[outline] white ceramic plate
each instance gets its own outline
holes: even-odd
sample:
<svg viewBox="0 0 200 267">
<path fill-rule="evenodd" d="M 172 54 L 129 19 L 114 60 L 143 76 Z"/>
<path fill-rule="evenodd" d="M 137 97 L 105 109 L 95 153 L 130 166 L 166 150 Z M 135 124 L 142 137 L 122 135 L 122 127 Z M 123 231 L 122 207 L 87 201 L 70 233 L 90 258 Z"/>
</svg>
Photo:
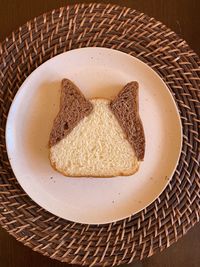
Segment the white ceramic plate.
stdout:
<svg viewBox="0 0 200 267">
<path fill-rule="evenodd" d="M 84 48 L 67 52 L 57 56 L 46 62 L 34 71 L 25 81 L 19 90 L 12 104 L 7 121 L 6 132 L 6 141 L 8 154 L 12 168 L 21 186 L 34 201 L 50 212 L 63 218 L 80 223 L 101 224 L 119 220 L 136 213 L 154 201 L 161 193 L 167 185 L 175 170 L 181 150 L 182 138 L 181 123 L 176 105 L 167 87 L 158 75 L 149 67 L 138 59 L 121 52 L 104 48 Z M 146 151 L 145 158 L 138 172 L 132 176 L 112 178 L 66 178 L 51 168 L 48 157 L 48 139 L 54 118 L 58 112 L 61 80 L 66 77 L 70 79 L 78 85 L 86 97 L 104 97 L 113 98 L 126 83 L 135 80 L 139 82 L 139 96 L 140 114 L 144 127 L 146 139 Z"/>
</svg>

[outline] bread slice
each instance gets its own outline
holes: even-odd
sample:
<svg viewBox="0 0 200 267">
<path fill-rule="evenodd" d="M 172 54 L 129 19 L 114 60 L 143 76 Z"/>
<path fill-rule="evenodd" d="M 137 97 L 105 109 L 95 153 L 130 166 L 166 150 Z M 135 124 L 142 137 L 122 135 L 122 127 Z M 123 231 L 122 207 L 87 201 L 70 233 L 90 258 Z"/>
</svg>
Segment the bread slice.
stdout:
<svg viewBox="0 0 200 267">
<path fill-rule="evenodd" d="M 127 138 L 129 142 L 132 146 L 135 151 L 137 157 L 141 162 L 144 158 L 145 150 L 145 137 L 142 123 L 139 114 L 139 105 L 138 92 L 139 86 L 137 82 L 130 82 L 123 88 L 115 99 L 111 101 L 110 106 L 112 111 L 116 117 L 120 125 L 126 134 Z"/>
<path fill-rule="evenodd" d="M 98 99 L 86 100 L 78 88 L 68 80 L 64 80 L 62 84 L 61 103 L 60 111 L 55 120 L 50 137 L 49 146 L 50 144 L 50 160 L 53 167 L 58 171 L 67 176 L 78 177 L 107 177 L 123 175 L 131 175 L 137 171 L 143 155 L 144 143 L 140 140 L 144 140 L 144 134 L 142 126 L 138 126 L 138 124 L 142 125 L 139 118 L 138 111 L 137 95 L 138 87 L 137 83 L 133 83 L 126 86 L 118 96 L 112 101 L 105 99 Z M 130 113 L 125 107 L 130 101 L 129 107 L 133 109 Z M 142 139 L 138 138 L 137 134 L 142 134 Z M 128 116 L 127 113 L 129 113 L 131 122 L 127 120 Z M 133 135 L 131 132 L 131 127 L 135 130 Z M 127 93 L 134 90 L 134 94 Z M 67 122 L 67 131 L 64 126 Z M 135 119 L 132 121 L 131 113 Z M 139 144 L 134 142 L 134 137 Z M 131 126 L 136 122 L 137 126 Z M 68 96 L 71 97 L 69 102 Z M 72 115 L 76 118 L 71 118 Z M 128 137 L 129 133 L 132 136 Z"/>
<path fill-rule="evenodd" d="M 49 143 L 50 147 L 56 144 L 72 131 L 85 116 L 89 115 L 93 108 L 93 107 L 89 100 L 87 100 L 81 92 L 71 81 L 67 79 L 63 79 L 62 82 L 61 94 L 60 101 L 60 110 L 54 121 L 52 130 L 50 136 Z"/>
</svg>

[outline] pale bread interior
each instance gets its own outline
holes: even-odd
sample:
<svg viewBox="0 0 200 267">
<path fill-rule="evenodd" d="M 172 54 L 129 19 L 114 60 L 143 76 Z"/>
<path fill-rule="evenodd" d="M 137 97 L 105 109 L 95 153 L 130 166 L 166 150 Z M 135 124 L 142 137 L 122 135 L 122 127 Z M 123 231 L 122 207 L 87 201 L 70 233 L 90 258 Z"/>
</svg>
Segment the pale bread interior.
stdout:
<svg viewBox="0 0 200 267">
<path fill-rule="evenodd" d="M 55 169 L 67 176 L 74 176 L 101 177 L 125 175 L 130 175 L 136 172 L 139 167 L 139 162 L 132 147 L 126 138 L 126 137 L 116 118 L 110 109 L 109 105 L 110 101 L 105 99 L 94 99 L 90 101 L 93 105 L 93 110 L 89 115 L 82 119 L 79 123 L 69 134 L 56 144 L 50 148 L 50 160 Z"/>
</svg>

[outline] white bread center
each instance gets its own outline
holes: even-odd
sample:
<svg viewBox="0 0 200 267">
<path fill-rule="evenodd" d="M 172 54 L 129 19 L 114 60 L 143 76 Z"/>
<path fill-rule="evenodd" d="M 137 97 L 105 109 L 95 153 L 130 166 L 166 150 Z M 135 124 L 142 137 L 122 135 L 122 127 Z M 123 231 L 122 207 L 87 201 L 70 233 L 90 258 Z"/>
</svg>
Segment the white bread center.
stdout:
<svg viewBox="0 0 200 267">
<path fill-rule="evenodd" d="M 88 116 L 81 120 L 77 126 L 64 138 L 55 145 L 50 148 L 50 159 L 53 166 L 62 173 L 68 176 L 78 176 L 101 177 L 125 175 L 130 175 L 136 172 L 139 167 L 139 163 L 132 147 L 128 141 L 123 131 L 114 115 L 110 109 L 109 106 L 110 101 L 105 99 L 94 99 L 90 101 L 93 105 L 93 111 Z"/>
</svg>

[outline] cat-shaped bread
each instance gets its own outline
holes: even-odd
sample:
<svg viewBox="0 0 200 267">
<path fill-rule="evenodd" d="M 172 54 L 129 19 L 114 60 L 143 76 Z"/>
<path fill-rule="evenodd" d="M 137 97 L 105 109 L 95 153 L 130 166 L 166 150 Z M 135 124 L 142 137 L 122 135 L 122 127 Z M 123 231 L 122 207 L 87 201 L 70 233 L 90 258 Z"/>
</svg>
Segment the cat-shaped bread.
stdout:
<svg viewBox="0 0 200 267">
<path fill-rule="evenodd" d="M 145 140 L 143 128 L 139 115 L 138 106 L 138 82 L 130 82 L 120 91 L 116 98 L 112 100 L 104 99 L 86 99 L 79 89 L 68 79 L 62 80 L 62 86 L 60 102 L 60 110 L 54 121 L 49 141 L 50 153 L 50 161 L 53 167 L 58 171 L 67 176 L 76 177 L 109 177 L 123 175 L 131 175 L 136 172 L 139 168 L 140 161 L 144 160 L 145 146 Z"/>
</svg>

